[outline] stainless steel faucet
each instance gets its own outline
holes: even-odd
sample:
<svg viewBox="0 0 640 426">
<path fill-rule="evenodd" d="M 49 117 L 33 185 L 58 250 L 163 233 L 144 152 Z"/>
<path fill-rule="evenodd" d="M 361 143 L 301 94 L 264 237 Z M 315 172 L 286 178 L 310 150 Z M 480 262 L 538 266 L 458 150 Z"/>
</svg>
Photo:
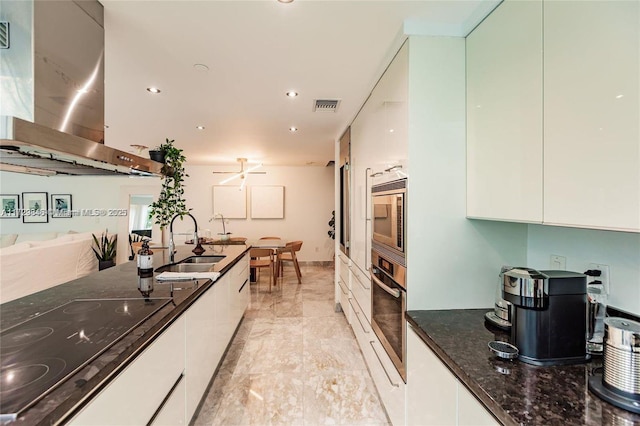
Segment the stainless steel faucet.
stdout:
<svg viewBox="0 0 640 426">
<path fill-rule="evenodd" d="M 174 237 L 173 228 L 173 224 L 176 219 L 177 218 L 182 216 L 180 214 L 176 214 L 172 219 L 170 225 L 170 235 L 168 248 L 170 256 L 170 262 L 174 264 L 175 245 L 173 235 Z M 193 234 L 193 238 L 194 244 L 199 244 L 198 237 L 198 225 L 196 220 L 194 216 L 190 213 L 186 213 L 187 216 L 191 217 L 193 221 L 195 226 L 195 230 Z M 178 235 L 191 235 L 187 233 L 185 234 L 175 234 Z"/>
</svg>

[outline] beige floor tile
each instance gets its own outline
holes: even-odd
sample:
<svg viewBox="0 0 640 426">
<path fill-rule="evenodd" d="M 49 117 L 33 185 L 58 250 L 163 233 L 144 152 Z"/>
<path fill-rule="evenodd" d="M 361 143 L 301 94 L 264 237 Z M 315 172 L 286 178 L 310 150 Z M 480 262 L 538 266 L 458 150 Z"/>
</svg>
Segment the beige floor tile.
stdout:
<svg viewBox="0 0 640 426">
<path fill-rule="evenodd" d="M 356 425 L 389 426 L 388 421 L 352 331 L 343 314 L 335 312 L 334 293 L 334 270 L 327 267 L 310 266 L 302 268 L 303 283 L 298 285 L 295 273 L 287 269 L 270 293 L 266 274 L 262 274 L 261 281 L 250 285 L 251 299 L 243 320 L 228 350 L 194 423 L 198 425 Z"/>
</svg>

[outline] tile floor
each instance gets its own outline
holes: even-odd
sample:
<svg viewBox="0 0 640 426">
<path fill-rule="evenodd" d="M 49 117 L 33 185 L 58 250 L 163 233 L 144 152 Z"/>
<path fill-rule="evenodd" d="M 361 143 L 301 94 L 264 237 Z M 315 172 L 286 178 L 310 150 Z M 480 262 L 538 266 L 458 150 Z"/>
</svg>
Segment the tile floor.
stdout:
<svg viewBox="0 0 640 426">
<path fill-rule="evenodd" d="M 302 266 L 303 283 L 298 285 L 294 270 L 285 270 L 285 278 L 269 293 L 267 274 L 262 272 L 259 282 L 251 285 L 251 302 L 237 333 L 231 344 L 206 398 L 195 420 L 196 425 L 390 425 L 389 421 L 383 408 L 354 336 L 343 314 L 334 312 L 334 271 L 332 267 Z"/>
</svg>

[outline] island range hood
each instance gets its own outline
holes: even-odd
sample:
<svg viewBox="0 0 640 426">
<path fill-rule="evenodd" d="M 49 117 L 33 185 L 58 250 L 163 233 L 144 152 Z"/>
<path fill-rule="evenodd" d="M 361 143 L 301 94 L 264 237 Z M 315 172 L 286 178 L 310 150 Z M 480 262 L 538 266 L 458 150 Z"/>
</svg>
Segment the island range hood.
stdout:
<svg viewBox="0 0 640 426">
<path fill-rule="evenodd" d="M 39 1 L 28 0 L 3 2 L 0 12 L 0 117 L 0 170 L 41 175 L 160 175 L 163 164 L 104 145 L 104 45 L 103 6 L 96 0 L 61 0 Z"/>
</svg>

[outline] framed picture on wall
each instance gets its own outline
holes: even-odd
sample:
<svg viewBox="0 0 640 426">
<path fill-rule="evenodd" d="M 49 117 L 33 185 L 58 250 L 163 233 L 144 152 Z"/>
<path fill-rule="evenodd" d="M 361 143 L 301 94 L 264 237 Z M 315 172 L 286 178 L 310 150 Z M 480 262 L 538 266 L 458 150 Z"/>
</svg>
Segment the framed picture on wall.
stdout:
<svg viewBox="0 0 640 426">
<path fill-rule="evenodd" d="M 19 194 L 0 194 L 0 218 L 18 218 L 20 215 Z"/>
<path fill-rule="evenodd" d="M 22 215 L 23 223 L 48 223 L 48 192 L 22 192 Z"/>
<path fill-rule="evenodd" d="M 72 212 L 72 198 L 71 194 L 51 194 L 51 206 L 52 210 L 51 217 L 54 218 L 72 218 L 71 210 Z"/>
</svg>

